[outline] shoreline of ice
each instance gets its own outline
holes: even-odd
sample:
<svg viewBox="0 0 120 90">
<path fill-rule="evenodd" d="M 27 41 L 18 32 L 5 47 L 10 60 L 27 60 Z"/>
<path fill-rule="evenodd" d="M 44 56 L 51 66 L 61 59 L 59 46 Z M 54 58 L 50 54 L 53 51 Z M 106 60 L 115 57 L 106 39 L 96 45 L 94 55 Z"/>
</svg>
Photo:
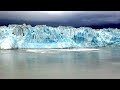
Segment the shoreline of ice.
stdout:
<svg viewBox="0 0 120 90">
<path fill-rule="evenodd" d="M 16 24 L 14 25 L 4 26 L 0 26 L 0 49 L 13 49 L 34 48 L 32 49 L 37 48 L 39 49 L 44 48 L 87 48 L 104 47 L 113 47 L 120 46 L 120 29 L 115 28 L 101 29 L 93 29 L 89 27 L 84 27 L 76 28 L 68 26 L 64 27 L 66 26 L 52 27 L 44 25 L 38 25 L 34 27 L 33 27 L 30 25 L 24 25 L 26 24 L 20 25 L 16 25 Z"/>
</svg>

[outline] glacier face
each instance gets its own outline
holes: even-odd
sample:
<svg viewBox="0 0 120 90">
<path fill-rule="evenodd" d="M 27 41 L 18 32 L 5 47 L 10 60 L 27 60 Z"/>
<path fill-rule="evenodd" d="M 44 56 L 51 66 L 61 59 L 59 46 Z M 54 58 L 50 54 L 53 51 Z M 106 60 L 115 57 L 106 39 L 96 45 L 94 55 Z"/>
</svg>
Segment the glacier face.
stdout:
<svg viewBox="0 0 120 90">
<path fill-rule="evenodd" d="M 28 25 L 22 24 L 24 25 L 18 25 L 14 24 L 14 25 L 5 26 L 1 26 L 0 29 L 0 49 L 9 49 L 26 48 L 71 48 L 88 47 L 105 47 L 109 46 L 112 47 L 116 46 L 120 46 L 120 30 L 118 29 L 114 29 L 110 28 L 106 29 L 94 29 L 87 27 L 74 28 L 69 26 L 67 27 L 62 26 L 56 27 L 52 27 L 44 25 L 38 25 L 34 27 L 30 26 L 32 25 Z"/>
</svg>

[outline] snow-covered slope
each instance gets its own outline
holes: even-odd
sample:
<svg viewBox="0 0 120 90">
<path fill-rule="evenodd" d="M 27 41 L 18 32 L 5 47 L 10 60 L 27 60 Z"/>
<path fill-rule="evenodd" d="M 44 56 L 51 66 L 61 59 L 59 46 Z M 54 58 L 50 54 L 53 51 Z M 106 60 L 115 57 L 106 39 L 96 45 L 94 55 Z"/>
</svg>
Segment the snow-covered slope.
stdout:
<svg viewBox="0 0 120 90">
<path fill-rule="evenodd" d="M 51 27 L 44 25 L 38 25 L 34 27 L 31 27 L 33 26 L 22 24 L 24 25 L 15 25 L 3 26 L 0 27 L 0 48 L 3 49 L 8 49 L 25 48 L 71 48 L 88 47 L 96 47 L 113 46 L 120 46 L 120 30 L 118 29 L 114 29 L 110 28 L 106 29 L 102 29 L 96 30 L 91 28 L 85 27 L 75 28 L 67 26 L 69 27 L 58 26 L 60 27 Z"/>
</svg>

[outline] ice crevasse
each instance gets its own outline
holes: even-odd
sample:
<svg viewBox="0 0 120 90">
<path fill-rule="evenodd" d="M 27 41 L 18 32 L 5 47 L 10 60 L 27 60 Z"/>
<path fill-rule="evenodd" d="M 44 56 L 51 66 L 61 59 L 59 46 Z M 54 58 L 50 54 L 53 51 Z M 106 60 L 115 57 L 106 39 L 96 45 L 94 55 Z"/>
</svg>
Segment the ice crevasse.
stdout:
<svg viewBox="0 0 120 90">
<path fill-rule="evenodd" d="M 116 29 L 112 28 L 97 29 L 93 29 L 89 27 L 84 27 L 76 28 L 68 26 L 64 27 L 66 26 L 52 27 L 44 25 L 38 25 L 33 27 L 30 25 L 22 24 L 24 25 L 11 24 L 13 25 L 4 26 L 0 26 L 0 49 L 11 49 L 28 48 L 73 48 L 90 47 L 111 47 L 120 46 L 120 29 L 114 28 Z"/>
</svg>

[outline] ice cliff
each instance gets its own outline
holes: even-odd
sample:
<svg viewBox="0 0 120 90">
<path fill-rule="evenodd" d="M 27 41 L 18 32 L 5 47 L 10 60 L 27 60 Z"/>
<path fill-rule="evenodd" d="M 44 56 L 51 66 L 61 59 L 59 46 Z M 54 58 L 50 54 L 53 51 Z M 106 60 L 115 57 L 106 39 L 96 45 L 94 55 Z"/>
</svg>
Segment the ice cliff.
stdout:
<svg viewBox="0 0 120 90">
<path fill-rule="evenodd" d="M 0 49 L 9 49 L 26 48 L 71 48 L 88 47 L 109 47 L 120 46 L 120 30 L 118 29 L 114 29 L 110 28 L 106 29 L 98 29 L 100 30 L 89 28 L 90 27 L 86 27 L 74 28 L 69 26 L 67 27 L 62 26 L 56 27 L 52 27 L 44 25 L 38 25 L 34 27 L 30 26 L 32 25 L 28 25 L 22 24 L 24 25 L 18 25 L 14 24 L 14 25 L 5 26 L 1 26 L 0 29 Z"/>
</svg>

